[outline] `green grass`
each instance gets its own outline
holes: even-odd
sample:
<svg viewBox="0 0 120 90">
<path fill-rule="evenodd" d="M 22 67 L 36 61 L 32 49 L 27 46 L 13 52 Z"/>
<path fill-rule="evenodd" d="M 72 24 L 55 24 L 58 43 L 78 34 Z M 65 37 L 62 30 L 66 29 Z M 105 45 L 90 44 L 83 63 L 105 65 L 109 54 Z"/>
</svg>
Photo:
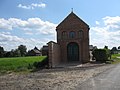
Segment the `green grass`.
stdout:
<svg viewBox="0 0 120 90">
<path fill-rule="evenodd" d="M 0 73 L 13 72 L 17 72 L 28 71 L 32 69 L 33 67 L 30 66 L 35 62 L 39 62 L 45 59 L 47 57 L 45 56 L 32 56 L 30 57 L 21 57 L 7 58 L 0 58 Z"/>
<path fill-rule="evenodd" d="M 112 60 L 113 60 L 115 61 L 111 63 L 114 64 L 120 63 L 120 58 L 117 57 L 120 57 L 120 54 L 113 54 L 112 56 Z"/>
</svg>

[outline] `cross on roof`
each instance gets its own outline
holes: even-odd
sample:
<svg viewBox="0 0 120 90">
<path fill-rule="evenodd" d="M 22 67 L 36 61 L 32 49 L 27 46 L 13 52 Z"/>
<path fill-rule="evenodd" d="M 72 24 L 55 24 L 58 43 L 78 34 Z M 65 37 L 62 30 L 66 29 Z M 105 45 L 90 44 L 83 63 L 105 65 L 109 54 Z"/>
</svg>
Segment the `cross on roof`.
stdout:
<svg viewBox="0 0 120 90">
<path fill-rule="evenodd" d="M 71 8 L 72 11 L 70 12 L 73 12 L 73 8 Z"/>
</svg>

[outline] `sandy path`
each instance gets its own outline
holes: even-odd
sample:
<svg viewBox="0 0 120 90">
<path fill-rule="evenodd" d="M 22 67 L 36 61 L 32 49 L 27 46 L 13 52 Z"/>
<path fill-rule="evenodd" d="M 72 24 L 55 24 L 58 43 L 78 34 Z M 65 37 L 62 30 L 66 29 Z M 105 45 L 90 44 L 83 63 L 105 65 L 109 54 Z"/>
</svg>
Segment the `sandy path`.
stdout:
<svg viewBox="0 0 120 90">
<path fill-rule="evenodd" d="M 10 74 L 2 76 L 0 76 L 0 90 L 74 90 L 75 87 L 80 83 L 81 83 L 89 78 L 94 76 L 101 72 L 105 71 L 105 70 L 110 68 L 114 66 L 112 65 L 105 65 L 96 67 L 88 68 L 74 68 L 58 69 L 44 70 L 33 73 L 27 74 L 17 75 L 19 74 Z"/>
</svg>

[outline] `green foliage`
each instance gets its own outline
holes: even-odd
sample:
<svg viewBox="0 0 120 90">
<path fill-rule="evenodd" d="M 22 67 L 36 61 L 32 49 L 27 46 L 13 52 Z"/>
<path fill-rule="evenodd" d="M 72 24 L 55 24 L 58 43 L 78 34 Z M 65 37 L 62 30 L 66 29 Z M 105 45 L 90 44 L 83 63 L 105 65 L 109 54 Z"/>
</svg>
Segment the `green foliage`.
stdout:
<svg viewBox="0 0 120 90">
<path fill-rule="evenodd" d="M 108 58 L 107 51 L 104 49 L 97 49 L 93 51 L 93 56 L 95 57 L 96 61 L 105 62 L 109 59 Z"/>
<path fill-rule="evenodd" d="M 15 49 L 13 53 L 14 57 L 20 57 L 21 55 L 20 50 L 16 49 Z"/>
<path fill-rule="evenodd" d="M 111 59 L 111 53 L 110 49 L 107 48 L 109 47 L 103 49 L 105 50 L 107 55 L 107 59 Z"/>
<path fill-rule="evenodd" d="M 13 57 L 13 53 L 10 51 L 8 52 L 6 52 L 4 56 L 7 57 Z"/>
<path fill-rule="evenodd" d="M 120 46 L 117 48 L 120 49 Z"/>
<path fill-rule="evenodd" d="M 5 53 L 4 56 L 5 57 L 20 57 L 21 55 L 20 50 L 16 49 L 15 50 L 13 49 L 10 51 Z"/>
<path fill-rule="evenodd" d="M 48 57 L 44 58 L 41 62 L 34 62 L 33 65 L 36 69 L 47 68 L 49 68 L 48 63 Z"/>
<path fill-rule="evenodd" d="M 40 61 L 45 60 L 43 59 L 47 57 L 44 56 L 36 56 L 32 57 L 21 57 L 7 58 L 0 58 L 0 72 L 4 72 L 13 71 L 17 72 L 20 71 L 24 71 L 29 70 L 34 68 L 33 65 L 34 62 L 42 62 Z"/>
<path fill-rule="evenodd" d="M 108 46 L 105 46 L 104 49 L 108 49 Z"/>
<path fill-rule="evenodd" d="M 19 47 L 18 45 L 18 49 L 20 52 L 21 56 L 25 56 L 27 52 L 26 49 L 27 51 L 27 47 L 24 45 L 20 45 Z"/>
<path fill-rule="evenodd" d="M 3 57 L 4 55 L 4 48 L 0 46 L 0 57 Z"/>
</svg>

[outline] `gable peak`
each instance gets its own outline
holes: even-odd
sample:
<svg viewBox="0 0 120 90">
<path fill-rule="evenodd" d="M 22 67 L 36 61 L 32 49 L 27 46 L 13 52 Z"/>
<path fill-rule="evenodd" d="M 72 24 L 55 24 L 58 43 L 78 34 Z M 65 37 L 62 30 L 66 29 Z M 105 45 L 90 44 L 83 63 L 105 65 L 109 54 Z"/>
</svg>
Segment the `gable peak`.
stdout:
<svg viewBox="0 0 120 90">
<path fill-rule="evenodd" d="M 89 27 L 86 23 L 73 12 L 73 9 L 68 16 L 56 27 L 56 29 L 60 27 L 65 27 L 63 26 L 67 27 L 66 26 L 68 27 L 72 25 L 76 25 L 73 23 L 77 22 L 81 23 L 88 27 Z"/>
</svg>

